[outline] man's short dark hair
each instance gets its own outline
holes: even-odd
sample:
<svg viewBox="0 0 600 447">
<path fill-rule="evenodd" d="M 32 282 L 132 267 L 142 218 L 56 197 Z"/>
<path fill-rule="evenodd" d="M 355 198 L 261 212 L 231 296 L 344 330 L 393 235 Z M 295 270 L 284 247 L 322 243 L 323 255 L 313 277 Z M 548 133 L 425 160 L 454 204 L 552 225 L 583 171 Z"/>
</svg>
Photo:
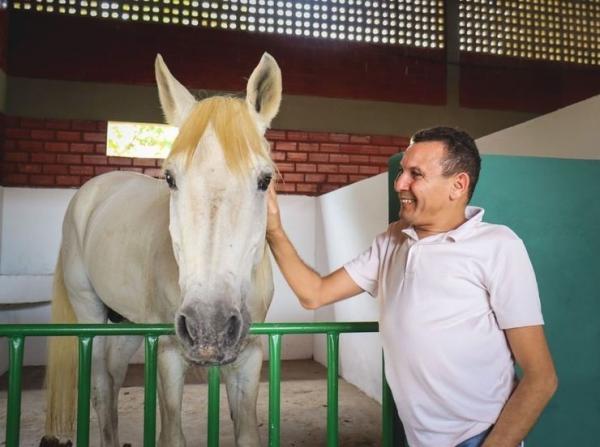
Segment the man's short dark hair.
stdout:
<svg viewBox="0 0 600 447">
<path fill-rule="evenodd" d="M 464 131 L 454 128 L 440 126 L 421 130 L 415 133 L 411 139 L 411 144 L 420 142 L 437 141 L 444 143 L 446 150 L 446 158 L 442 164 L 443 170 L 443 175 L 448 176 L 461 172 L 466 172 L 470 178 L 468 200 L 470 200 L 475 189 L 479 176 L 481 164 L 481 160 L 478 149 L 472 137 Z"/>
</svg>

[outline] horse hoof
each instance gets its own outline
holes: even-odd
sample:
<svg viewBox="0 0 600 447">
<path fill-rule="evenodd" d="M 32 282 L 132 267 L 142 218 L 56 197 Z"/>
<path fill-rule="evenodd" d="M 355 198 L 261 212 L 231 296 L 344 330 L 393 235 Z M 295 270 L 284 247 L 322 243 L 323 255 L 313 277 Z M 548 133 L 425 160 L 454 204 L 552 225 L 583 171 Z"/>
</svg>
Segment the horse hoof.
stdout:
<svg viewBox="0 0 600 447">
<path fill-rule="evenodd" d="M 133 446 L 129 443 L 125 443 L 124 445 L 123 443 L 123 447 L 131 447 Z"/>
<path fill-rule="evenodd" d="M 41 440 L 39 446 L 40 447 L 72 447 L 72 442 L 67 440 L 67 441 L 61 443 L 60 440 L 55 437 L 51 436 L 44 436 Z"/>
</svg>

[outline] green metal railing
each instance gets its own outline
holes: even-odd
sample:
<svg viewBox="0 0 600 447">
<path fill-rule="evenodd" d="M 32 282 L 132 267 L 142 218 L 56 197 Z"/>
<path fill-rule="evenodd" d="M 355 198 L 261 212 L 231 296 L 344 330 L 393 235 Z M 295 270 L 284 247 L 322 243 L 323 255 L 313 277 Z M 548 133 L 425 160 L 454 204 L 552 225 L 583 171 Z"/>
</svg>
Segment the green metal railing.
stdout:
<svg viewBox="0 0 600 447">
<path fill-rule="evenodd" d="M 156 440 L 156 395 L 158 340 L 159 336 L 175 334 L 173 325 L 129 324 L 108 325 L 96 324 L 66 325 L 37 324 L 33 325 L 0 325 L 0 337 L 7 337 L 9 341 L 9 379 L 6 430 L 6 447 L 18 447 L 19 441 L 21 402 L 21 376 L 25 337 L 38 336 L 77 336 L 79 341 L 78 393 L 76 447 L 89 447 L 89 433 L 91 366 L 93 338 L 97 336 L 136 335 L 145 337 L 144 398 L 144 447 L 154 447 Z M 269 336 L 269 418 L 268 431 L 269 447 L 280 447 L 280 392 L 281 370 L 281 344 L 283 335 L 302 334 L 326 334 L 328 366 L 327 379 L 327 447 L 338 446 L 338 382 L 339 334 L 345 333 L 378 332 L 377 322 L 359 322 L 353 323 L 336 322 L 332 323 L 268 323 L 252 324 L 249 334 Z M 207 440 L 209 447 L 219 447 L 219 419 L 220 383 L 218 367 L 210 367 L 208 383 L 209 391 Z M 392 423 L 393 417 L 393 402 L 384 376 L 383 383 L 382 427 L 382 447 L 394 446 Z"/>
</svg>

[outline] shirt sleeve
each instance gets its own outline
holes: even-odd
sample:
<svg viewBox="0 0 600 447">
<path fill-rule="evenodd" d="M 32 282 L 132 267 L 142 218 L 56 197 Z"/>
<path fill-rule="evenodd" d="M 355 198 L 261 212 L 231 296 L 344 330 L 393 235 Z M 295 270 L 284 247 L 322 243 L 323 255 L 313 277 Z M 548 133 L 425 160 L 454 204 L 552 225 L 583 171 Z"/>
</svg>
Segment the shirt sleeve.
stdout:
<svg viewBox="0 0 600 447">
<path fill-rule="evenodd" d="M 377 296 L 379 273 L 383 247 L 388 237 L 389 230 L 384 233 L 380 234 L 373 242 L 370 248 L 369 248 L 355 258 L 344 265 L 346 271 L 352 279 L 359 287 L 373 296 Z"/>
<path fill-rule="evenodd" d="M 521 239 L 515 238 L 501 242 L 495 257 L 489 287 L 491 307 L 494 311 L 500 328 L 503 329 L 544 324 L 537 283 L 534 270 L 524 245 Z"/>
</svg>

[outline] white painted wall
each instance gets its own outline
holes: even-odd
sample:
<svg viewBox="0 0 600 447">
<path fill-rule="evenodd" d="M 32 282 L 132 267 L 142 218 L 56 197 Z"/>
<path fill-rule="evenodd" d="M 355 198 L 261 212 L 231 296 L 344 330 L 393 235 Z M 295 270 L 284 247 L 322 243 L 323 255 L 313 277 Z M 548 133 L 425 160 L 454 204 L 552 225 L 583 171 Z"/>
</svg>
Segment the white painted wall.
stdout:
<svg viewBox="0 0 600 447">
<path fill-rule="evenodd" d="M 75 192 L 75 189 L 44 189 L 22 188 L 4 188 L 2 222 L 0 238 L 1 242 L 0 274 L 4 276 L 41 275 L 51 275 L 54 269 L 60 241 L 61 222 L 68 202 Z M 39 298 L 48 299 L 49 295 Z"/>
<path fill-rule="evenodd" d="M 369 247 L 375 236 L 387 228 L 387 211 L 388 205 L 387 174 L 381 174 L 318 197 L 317 209 L 317 259 L 316 268 L 320 273 L 325 274 L 337 269 Z M 340 372 L 344 379 L 356 385 L 367 394 L 377 400 L 381 400 L 381 346 L 379 334 L 343 334 L 340 339 Z M 364 293 L 356 297 L 346 300 L 316 311 L 316 321 L 377 321 L 379 317 L 378 300 Z M 314 359 L 325 365 L 327 360 L 325 338 L 321 336 L 314 339 Z"/>
<path fill-rule="evenodd" d="M 600 94 L 583 101 L 512 127 L 491 134 L 476 140 L 482 154 L 493 154 L 549 157 L 596 160 L 600 159 L 599 125 L 600 121 Z"/>
<path fill-rule="evenodd" d="M 49 321 L 49 301 L 51 294 L 52 275 L 60 241 L 60 229 L 62 218 L 68 202 L 76 190 L 63 189 L 2 188 L 0 214 L 0 323 L 45 323 Z M 24 365 L 39 365 L 45 363 L 46 338 L 32 337 L 26 340 L 24 359 Z M 8 368 L 8 349 L 6 341 L 2 340 L 0 344 L 0 374 Z"/>
</svg>

